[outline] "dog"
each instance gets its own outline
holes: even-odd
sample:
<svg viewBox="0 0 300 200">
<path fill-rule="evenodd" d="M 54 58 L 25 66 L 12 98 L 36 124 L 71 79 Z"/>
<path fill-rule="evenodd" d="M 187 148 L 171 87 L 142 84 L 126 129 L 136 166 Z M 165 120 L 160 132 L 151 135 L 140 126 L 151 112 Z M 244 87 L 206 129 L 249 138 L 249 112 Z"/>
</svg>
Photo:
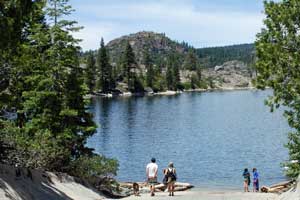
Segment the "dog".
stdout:
<svg viewBox="0 0 300 200">
<path fill-rule="evenodd" d="M 139 191 L 139 184 L 135 182 L 133 184 L 133 194 L 136 196 L 140 196 Z"/>
</svg>

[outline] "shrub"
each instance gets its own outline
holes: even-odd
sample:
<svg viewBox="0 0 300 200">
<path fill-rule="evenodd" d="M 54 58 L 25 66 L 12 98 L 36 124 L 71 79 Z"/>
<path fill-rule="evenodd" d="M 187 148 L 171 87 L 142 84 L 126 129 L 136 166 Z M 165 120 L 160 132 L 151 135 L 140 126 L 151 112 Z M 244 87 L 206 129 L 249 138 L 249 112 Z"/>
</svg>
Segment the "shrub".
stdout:
<svg viewBox="0 0 300 200">
<path fill-rule="evenodd" d="M 90 177 L 97 176 L 101 177 L 104 176 L 109 176 L 116 175 L 119 166 L 118 161 L 114 159 L 106 158 L 105 156 L 93 154 L 92 156 L 82 156 L 71 163 L 71 169 L 70 174 L 77 177 L 82 178 L 89 179 Z"/>
</svg>

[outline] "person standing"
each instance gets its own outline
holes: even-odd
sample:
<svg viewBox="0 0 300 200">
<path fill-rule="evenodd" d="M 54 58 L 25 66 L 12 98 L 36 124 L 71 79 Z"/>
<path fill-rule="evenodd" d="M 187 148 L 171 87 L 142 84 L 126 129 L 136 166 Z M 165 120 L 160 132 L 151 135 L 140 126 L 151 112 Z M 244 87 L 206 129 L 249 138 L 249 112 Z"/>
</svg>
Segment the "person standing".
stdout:
<svg viewBox="0 0 300 200">
<path fill-rule="evenodd" d="M 175 181 L 177 180 L 176 169 L 174 168 L 174 164 L 171 162 L 170 162 L 167 169 L 164 170 L 165 179 L 166 181 L 169 194 L 169 196 L 174 196 Z"/>
<path fill-rule="evenodd" d="M 259 192 L 259 175 L 256 168 L 253 168 L 253 192 Z"/>
<path fill-rule="evenodd" d="M 242 176 L 244 177 L 244 192 L 249 192 L 250 178 L 250 174 L 247 168 L 245 168 Z"/>
<path fill-rule="evenodd" d="M 155 190 L 155 184 L 157 184 L 157 179 L 158 165 L 156 163 L 156 159 L 154 158 L 152 158 L 150 163 L 146 166 L 146 174 L 148 183 L 150 186 L 150 192 L 151 196 L 154 196 Z"/>
</svg>

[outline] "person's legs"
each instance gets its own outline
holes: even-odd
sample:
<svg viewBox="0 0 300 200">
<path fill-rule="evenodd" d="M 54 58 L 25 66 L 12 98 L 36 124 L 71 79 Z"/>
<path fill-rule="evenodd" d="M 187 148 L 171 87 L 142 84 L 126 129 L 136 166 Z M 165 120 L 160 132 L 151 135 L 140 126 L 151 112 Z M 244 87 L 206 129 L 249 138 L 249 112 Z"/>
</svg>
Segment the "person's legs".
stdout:
<svg viewBox="0 0 300 200">
<path fill-rule="evenodd" d="M 249 191 L 248 188 L 248 181 L 245 180 L 244 183 L 244 192 L 248 192 Z"/>
<path fill-rule="evenodd" d="M 167 187 L 168 187 L 169 196 L 171 196 L 171 189 L 172 191 L 171 187 L 171 183 L 168 183 Z"/>
<path fill-rule="evenodd" d="M 150 186 L 150 195 L 153 196 L 154 196 L 154 185 L 152 183 Z"/>
<path fill-rule="evenodd" d="M 171 195 L 174 196 L 174 192 L 175 186 L 174 181 L 171 186 Z"/>
</svg>

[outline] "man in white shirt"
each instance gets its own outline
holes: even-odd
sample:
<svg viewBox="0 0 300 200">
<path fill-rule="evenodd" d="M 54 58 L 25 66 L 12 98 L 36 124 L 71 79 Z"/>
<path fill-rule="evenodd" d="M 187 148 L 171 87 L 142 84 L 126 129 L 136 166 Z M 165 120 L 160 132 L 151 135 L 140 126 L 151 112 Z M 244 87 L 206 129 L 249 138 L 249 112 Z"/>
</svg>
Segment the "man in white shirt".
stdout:
<svg viewBox="0 0 300 200">
<path fill-rule="evenodd" d="M 158 165 L 156 163 L 156 159 L 154 158 L 152 158 L 150 163 L 146 166 L 146 173 L 148 182 L 150 185 L 151 196 L 154 196 L 155 188 L 155 184 L 157 184 L 157 179 Z"/>
</svg>

